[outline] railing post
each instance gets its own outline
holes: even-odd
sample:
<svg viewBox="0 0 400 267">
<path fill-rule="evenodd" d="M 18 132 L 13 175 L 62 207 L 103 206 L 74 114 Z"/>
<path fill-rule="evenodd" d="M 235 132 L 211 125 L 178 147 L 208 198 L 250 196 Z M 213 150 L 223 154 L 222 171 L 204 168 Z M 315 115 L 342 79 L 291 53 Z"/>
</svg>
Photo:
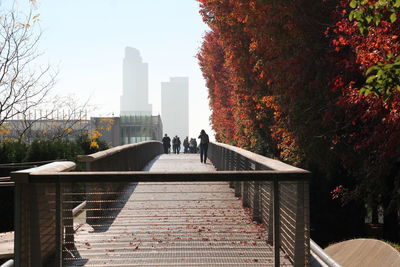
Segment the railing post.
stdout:
<svg viewBox="0 0 400 267">
<path fill-rule="evenodd" d="M 62 199 L 66 201 L 66 203 L 63 203 L 63 223 L 65 231 L 64 236 L 65 234 L 64 241 L 65 247 L 72 249 L 74 246 L 74 237 L 73 216 L 73 212 L 74 204 L 73 199 L 71 195 L 68 195 L 66 198 L 64 195 Z M 72 185 L 68 183 L 63 185 L 61 194 L 72 192 Z"/>
<path fill-rule="evenodd" d="M 241 182 L 241 190 L 242 192 L 241 191 L 243 206 L 245 207 L 249 207 L 249 182 L 245 181 L 246 182 Z"/>
<path fill-rule="evenodd" d="M 241 187 L 241 183 L 243 182 L 234 182 L 235 196 L 235 197 L 239 197 L 243 196 L 241 194 L 242 192 Z"/>
<path fill-rule="evenodd" d="M 227 151 L 224 147 L 222 150 L 222 157 L 223 161 L 221 165 L 222 165 L 222 170 L 227 170 L 228 160 L 227 155 Z"/>
<path fill-rule="evenodd" d="M 273 217 L 274 227 L 273 225 L 274 233 L 274 261 L 275 267 L 281 266 L 280 265 L 280 201 L 279 186 L 279 182 L 277 178 L 275 178 L 273 182 Z"/>
<path fill-rule="evenodd" d="M 266 191 L 267 190 L 269 194 L 269 202 L 265 204 L 269 206 L 267 208 L 269 217 L 268 218 L 268 230 L 267 242 L 272 243 L 274 239 L 274 227 L 273 229 L 274 217 L 273 213 L 274 211 L 274 193 L 273 182 L 268 184 Z"/>
<path fill-rule="evenodd" d="M 62 265 L 63 242 L 63 228 L 62 199 L 62 195 L 60 182 L 60 178 L 58 176 L 55 186 L 56 186 L 55 195 L 55 202 L 56 206 L 55 209 L 56 215 L 55 213 L 56 221 L 56 226 L 55 230 L 56 240 L 55 263 L 55 267 L 61 267 Z"/>
<path fill-rule="evenodd" d="M 296 224 L 295 233 L 294 256 L 294 266 L 304 266 L 305 262 L 307 264 L 309 260 L 309 234 L 306 230 L 309 228 L 308 223 L 308 212 L 307 214 L 308 208 L 308 185 L 304 182 L 297 182 L 296 185 L 297 200 L 296 211 Z"/>
<path fill-rule="evenodd" d="M 223 149 L 220 147 L 218 147 L 214 145 L 214 149 L 219 152 L 216 153 L 217 159 L 218 164 L 217 169 L 220 170 L 222 169 L 223 153 Z"/>
<path fill-rule="evenodd" d="M 310 205 L 309 200 L 310 202 L 309 195 L 310 197 L 309 188 L 309 181 L 304 181 L 304 217 L 305 229 L 304 227 L 305 235 L 305 257 L 307 262 L 306 263 L 308 267 L 310 264 L 310 252 L 311 248 L 310 243 L 310 213 L 309 215 L 310 209 Z"/>
<path fill-rule="evenodd" d="M 225 170 L 231 170 L 231 151 L 227 150 L 225 150 L 225 157 L 226 159 Z"/>
<path fill-rule="evenodd" d="M 261 207 L 260 202 L 261 198 L 260 196 L 261 192 L 260 187 L 260 182 L 256 181 L 254 183 L 254 187 L 253 206 L 253 221 L 261 222 Z"/>
<path fill-rule="evenodd" d="M 37 185 L 31 184 L 29 187 L 29 240 L 30 246 L 29 244 L 30 250 L 29 252 L 30 256 L 30 266 L 35 267 L 39 267 L 43 265 L 41 253 L 41 241 L 39 221 L 38 198 L 36 189 Z"/>
<path fill-rule="evenodd" d="M 15 220 L 14 253 L 14 260 L 15 258 L 14 267 L 21 267 L 30 266 L 30 245 L 29 238 L 31 237 L 30 228 L 30 212 L 29 208 L 30 198 L 30 185 L 28 184 L 29 178 L 29 173 L 20 173 L 16 174 L 12 174 L 13 179 L 15 182 L 15 203 L 14 212 Z M 18 174 L 18 180 L 15 178 Z"/>
<path fill-rule="evenodd" d="M 235 153 L 232 151 L 228 150 L 229 156 L 229 170 L 237 170 L 237 166 L 235 157 Z"/>
<path fill-rule="evenodd" d="M 98 216 L 98 205 L 95 201 L 100 200 L 99 195 L 90 194 L 90 193 L 95 192 L 96 192 L 96 184 L 92 184 L 90 183 L 86 185 L 86 192 L 89 193 L 87 196 L 86 217 L 86 223 L 90 224 L 94 224 L 95 222 L 95 217 Z M 86 171 L 88 172 L 92 171 L 92 163 L 90 162 L 86 162 Z"/>
<path fill-rule="evenodd" d="M 14 206 L 14 221 L 15 219 L 14 226 L 15 235 L 14 238 L 14 266 L 18 267 L 22 266 L 21 261 L 22 251 L 22 244 L 21 240 L 22 232 L 22 217 L 23 217 L 21 213 L 23 212 L 21 209 L 22 205 L 22 201 L 23 193 L 22 185 L 18 183 L 15 183 Z"/>
</svg>

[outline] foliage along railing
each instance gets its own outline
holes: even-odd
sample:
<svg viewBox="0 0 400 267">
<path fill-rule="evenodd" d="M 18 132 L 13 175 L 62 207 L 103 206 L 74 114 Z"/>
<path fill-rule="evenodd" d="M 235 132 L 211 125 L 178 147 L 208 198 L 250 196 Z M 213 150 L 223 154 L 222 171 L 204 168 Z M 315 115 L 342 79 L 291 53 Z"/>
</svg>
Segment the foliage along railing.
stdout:
<svg viewBox="0 0 400 267">
<path fill-rule="evenodd" d="M 399 184 L 394 177 L 398 168 L 400 131 L 400 29 L 398 19 L 400 15 L 400 1 L 396 0 L 284 1 L 269 0 L 251 1 L 198 0 L 200 4 L 200 13 L 210 29 L 205 35 L 198 57 L 209 94 L 212 124 L 217 140 L 238 145 L 268 155 L 275 155 L 288 162 L 305 164 L 321 173 L 321 185 L 329 187 L 325 191 L 337 188 L 331 195 L 346 203 L 349 208 L 359 209 L 363 204 L 351 204 L 361 201 L 370 209 L 380 205 L 384 208 L 386 238 L 398 239 L 397 213 L 400 207 L 397 203 Z M 343 229 L 327 222 L 333 213 L 341 214 L 342 210 L 330 210 L 328 214 L 319 214 L 322 223 L 318 227 L 322 233 L 332 229 L 337 232 Z M 349 238 L 361 230 L 353 228 L 337 238 Z M 364 222 L 359 218 L 355 225 L 360 225 Z M 327 191 L 323 198 L 330 197 Z"/>
</svg>

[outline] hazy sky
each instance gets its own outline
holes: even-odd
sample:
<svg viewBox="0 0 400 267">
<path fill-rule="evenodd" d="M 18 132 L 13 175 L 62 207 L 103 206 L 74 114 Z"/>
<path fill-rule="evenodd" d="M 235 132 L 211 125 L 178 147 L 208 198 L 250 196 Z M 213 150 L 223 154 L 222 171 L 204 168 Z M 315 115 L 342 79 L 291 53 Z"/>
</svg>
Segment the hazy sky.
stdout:
<svg viewBox="0 0 400 267">
<path fill-rule="evenodd" d="M 140 50 L 143 60 L 149 64 L 149 98 L 153 108 L 153 114 L 158 115 L 161 111 L 161 81 L 169 81 L 170 76 L 189 76 L 190 136 L 196 136 L 202 128 L 211 133 L 209 122 L 210 111 L 208 105 L 207 90 L 195 56 L 201 44 L 202 37 L 207 29 L 199 14 L 199 3 L 194 0 L 37 0 L 37 7 L 34 13 L 40 13 L 40 23 L 43 33 L 39 48 L 44 54 L 41 60 L 55 66 L 60 70 L 55 91 L 64 94 L 72 94 L 84 100 L 90 97 L 90 102 L 98 107 L 96 115 L 108 116 L 112 114 L 119 115 L 119 98 L 122 93 L 122 63 L 125 47 L 130 46 Z M 27 0 L 17 0 L 17 6 L 23 10 L 27 10 L 26 5 Z M 3 9 L 7 1 L 1 0 Z"/>
</svg>

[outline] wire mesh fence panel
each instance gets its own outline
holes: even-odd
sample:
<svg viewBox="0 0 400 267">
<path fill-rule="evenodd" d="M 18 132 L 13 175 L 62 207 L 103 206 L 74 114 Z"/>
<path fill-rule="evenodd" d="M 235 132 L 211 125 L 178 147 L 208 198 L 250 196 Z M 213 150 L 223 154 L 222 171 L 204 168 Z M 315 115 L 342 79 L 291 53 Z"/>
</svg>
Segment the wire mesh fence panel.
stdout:
<svg viewBox="0 0 400 267">
<path fill-rule="evenodd" d="M 73 238 L 68 238 L 69 233 L 64 232 L 63 266 L 188 266 L 204 265 L 233 266 L 253 265 L 265 266 L 274 264 L 273 249 L 266 241 L 266 229 L 262 224 L 254 222 L 248 209 L 243 208 L 241 200 L 234 196 L 234 190 L 230 188 L 228 182 L 142 182 L 138 183 L 87 183 L 84 188 L 87 192 L 78 192 L 64 191 L 63 198 L 64 214 L 72 214 L 75 207 L 79 205 L 78 196 L 85 197 L 86 205 L 73 218 Z M 282 253 L 281 264 L 292 265 Z M 66 184 L 64 188 L 71 188 Z M 65 222 L 71 218 L 64 218 Z"/>
</svg>

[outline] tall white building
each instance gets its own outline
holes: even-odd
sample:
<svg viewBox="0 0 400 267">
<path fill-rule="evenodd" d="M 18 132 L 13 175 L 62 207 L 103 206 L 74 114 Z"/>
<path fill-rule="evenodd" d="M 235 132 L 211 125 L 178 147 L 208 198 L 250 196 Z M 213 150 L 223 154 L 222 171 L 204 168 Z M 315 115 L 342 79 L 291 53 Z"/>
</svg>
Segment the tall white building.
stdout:
<svg viewBox="0 0 400 267">
<path fill-rule="evenodd" d="M 120 100 L 121 116 L 135 116 L 139 115 L 152 116 L 152 105 L 148 101 L 148 64 L 143 62 L 142 58 L 138 49 L 127 47 L 125 49 L 125 56 L 123 62 L 123 93 Z"/>
<path fill-rule="evenodd" d="M 161 82 L 161 116 L 163 124 L 163 132 L 168 134 L 171 138 L 177 134 L 180 138 L 181 142 L 183 143 L 184 138 L 189 135 L 189 82 L 188 77 L 171 77 L 169 82 Z"/>
</svg>

